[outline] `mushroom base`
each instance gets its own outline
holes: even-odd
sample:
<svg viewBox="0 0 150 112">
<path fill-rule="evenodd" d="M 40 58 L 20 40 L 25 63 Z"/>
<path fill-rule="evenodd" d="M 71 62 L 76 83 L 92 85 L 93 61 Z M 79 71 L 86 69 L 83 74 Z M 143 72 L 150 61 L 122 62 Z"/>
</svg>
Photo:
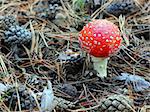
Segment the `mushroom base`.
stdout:
<svg viewBox="0 0 150 112">
<path fill-rule="evenodd" d="M 101 58 L 93 57 L 92 55 L 92 59 L 94 68 L 97 72 L 97 76 L 101 78 L 107 77 L 107 63 L 109 58 Z"/>
</svg>

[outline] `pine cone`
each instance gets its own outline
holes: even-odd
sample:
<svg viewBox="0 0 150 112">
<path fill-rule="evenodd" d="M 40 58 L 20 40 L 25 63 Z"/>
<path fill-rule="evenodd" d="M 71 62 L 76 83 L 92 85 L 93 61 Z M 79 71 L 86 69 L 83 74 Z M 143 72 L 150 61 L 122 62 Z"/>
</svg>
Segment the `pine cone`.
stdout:
<svg viewBox="0 0 150 112">
<path fill-rule="evenodd" d="M 1 16 L 0 19 L 1 22 L 0 25 L 1 26 L 5 29 L 9 29 L 10 27 L 18 24 L 18 23 L 15 17 L 11 15 L 6 15 L 8 16 Z"/>
<path fill-rule="evenodd" d="M 76 97 L 77 95 L 77 91 L 76 87 L 70 84 L 64 84 L 60 85 L 59 89 L 65 93 L 73 97 Z"/>
<path fill-rule="evenodd" d="M 12 26 L 6 31 L 5 32 L 5 42 L 7 42 L 11 45 L 15 45 L 15 44 L 19 45 L 29 43 L 27 42 L 31 41 L 31 32 L 27 31 L 28 30 L 24 28 L 17 25 L 13 26 Z"/>
<path fill-rule="evenodd" d="M 4 96 L 4 102 L 6 105 L 6 106 L 10 108 L 10 110 L 14 111 L 15 109 L 18 110 L 19 110 L 18 102 L 18 98 L 20 99 L 20 105 L 22 110 L 33 110 L 33 109 L 36 105 L 35 99 L 31 95 L 28 91 L 25 86 L 22 85 L 17 88 L 19 96 L 20 97 L 17 97 L 16 87 L 15 89 L 15 87 L 8 90 L 7 89 L 6 94 L 8 95 Z"/>
<path fill-rule="evenodd" d="M 61 4 L 60 0 L 48 0 L 49 4 L 59 4 L 60 5 Z"/>
<path fill-rule="evenodd" d="M 49 9 L 48 16 L 49 14 L 49 19 L 54 19 L 56 15 L 59 11 L 61 8 L 58 4 L 49 4 Z"/>
<path fill-rule="evenodd" d="M 54 97 L 54 104 L 58 104 L 56 105 L 61 108 L 62 110 L 62 108 L 66 109 L 75 107 L 75 103 L 69 101 L 59 97 Z"/>
<path fill-rule="evenodd" d="M 48 14 L 47 14 L 49 10 L 48 7 L 48 2 L 46 1 L 39 1 L 38 3 L 37 1 L 37 5 L 36 3 L 34 7 L 33 8 L 34 13 L 35 11 L 35 15 L 41 18 L 48 18 Z"/>
<path fill-rule="evenodd" d="M 102 100 L 100 103 L 99 111 L 102 112 L 133 112 L 132 109 L 133 102 L 127 97 L 122 95 L 111 95 L 113 96 L 109 96 L 108 98 Z"/>
<path fill-rule="evenodd" d="M 42 1 L 44 2 L 39 2 L 35 8 L 33 10 L 35 11 L 36 15 L 37 16 L 41 18 L 47 19 L 46 18 L 50 19 L 50 20 L 55 18 L 56 14 L 61 8 L 62 7 L 58 4 L 57 3 L 53 4 L 50 3 L 50 4 L 46 1 Z"/>
<path fill-rule="evenodd" d="M 110 4 L 106 9 L 107 12 L 116 16 L 118 16 L 122 14 L 125 15 L 133 12 L 133 10 L 134 12 L 136 8 L 137 10 L 137 7 L 134 2 L 130 0 L 129 1 L 125 1 L 121 0 L 119 1 L 117 1 Z"/>
<path fill-rule="evenodd" d="M 45 80 L 43 80 L 37 77 L 29 77 L 31 78 L 27 79 L 28 86 L 29 84 L 32 90 L 33 87 L 33 90 L 35 93 L 39 91 L 42 92 L 43 91 L 45 86 L 47 85 L 47 81 Z"/>
</svg>

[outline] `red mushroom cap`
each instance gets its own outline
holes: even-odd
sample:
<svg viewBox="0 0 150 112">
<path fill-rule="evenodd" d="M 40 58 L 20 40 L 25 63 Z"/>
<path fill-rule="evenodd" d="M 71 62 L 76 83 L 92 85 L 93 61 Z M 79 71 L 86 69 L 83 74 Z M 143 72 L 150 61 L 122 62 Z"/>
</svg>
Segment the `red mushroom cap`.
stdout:
<svg viewBox="0 0 150 112">
<path fill-rule="evenodd" d="M 79 40 L 81 47 L 82 48 L 88 52 L 90 54 L 96 57 L 108 57 L 113 54 L 117 52 L 118 51 L 121 44 L 122 38 L 120 35 L 120 32 L 117 26 L 111 22 L 104 19 L 105 20 L 100 19 L 102 20 L 95 20 L 89 23 L 80 31 L 79 36 Z"/>
</svg>

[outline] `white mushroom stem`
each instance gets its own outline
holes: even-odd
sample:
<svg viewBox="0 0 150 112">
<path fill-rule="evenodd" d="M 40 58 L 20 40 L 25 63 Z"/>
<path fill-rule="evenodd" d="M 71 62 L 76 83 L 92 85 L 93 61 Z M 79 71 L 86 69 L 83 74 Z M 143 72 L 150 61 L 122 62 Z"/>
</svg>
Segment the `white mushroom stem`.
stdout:
<svg viewBox="0 0 150 112">
<path fill-rule="evenodd" d="M 101 58 L 92 56 L 92 59 L 94 68 L 97 72 L 97 76 L 101 78 L 107 77 L 107 63 L 109 58 Z"/>
</svg>

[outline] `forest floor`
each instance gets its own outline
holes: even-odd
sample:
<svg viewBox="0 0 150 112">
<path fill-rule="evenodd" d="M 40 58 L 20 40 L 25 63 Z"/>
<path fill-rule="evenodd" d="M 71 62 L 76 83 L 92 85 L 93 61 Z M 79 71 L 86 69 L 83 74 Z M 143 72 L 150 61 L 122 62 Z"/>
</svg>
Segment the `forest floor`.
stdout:
<svg viewBox="0 0 150 112">
<path fill-rule="evenodd" d="M 47 108 L 55 112 L 124 112 L 128 111 L 135 112 L 150 112 L 150 33 L 150 2 L 147 0 L 128 0 L 126 1 L 122 0 L 120 5 L 118 1 L 108 0 L 0 0 L 0 47 L 0 111 L 4 112 L 17 111 L 27 112 L 30 111 L 44 111 L 43 109 Z M 112 22 L 118 26 L 121 32 L 123 39 L 122 45 L 118 53 L 110 57 L 108 64 L 108 75 L 106 78 L 102 79 L 97 76 L 97 72 L 93 69 L 93 64 L 89 55 L 82 52 L 78 41 L 78 34 L 86 24 L 95 19 L 106 19 Z M 43 99 L 44 90 L 46 90 L 48 84 L 48 90 L 53 93 Z M 16 38 L 21 31 L 20 37 L 28 34 L 23 41 Z M 13 33 L 13 28 L 18 28 L 21 30 L 15 30 L 16 34 Z M 113 104 L 116 100 L 120 104 Z M 119 105 L 123 105 L 124 107 L 120 109 Z M 121 98 L 125 98 L 122 102 Z M 52 105 L 55 101 L 56 105 Z"/>
</svg>

